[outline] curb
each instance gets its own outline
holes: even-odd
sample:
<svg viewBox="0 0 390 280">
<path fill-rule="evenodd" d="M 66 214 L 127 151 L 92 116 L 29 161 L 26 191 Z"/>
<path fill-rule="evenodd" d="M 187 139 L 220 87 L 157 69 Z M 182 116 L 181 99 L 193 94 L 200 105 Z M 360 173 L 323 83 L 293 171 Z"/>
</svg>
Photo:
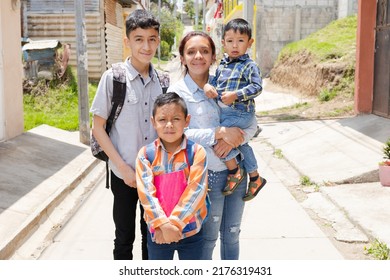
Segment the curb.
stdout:
<svg viewBox="0 0 390 280">
<path fill-rule="evenodd" d="M 6 239 L 2 244 L 0 248 L 0 259 L 11 259 L 24 244 L 28 242 L 31 237 L 48 221 L 50 216 L 54 213 L 58 206 L 66 200 L 69 195 L 79 189 L 83 182 L 94 169 L 98 167 L 101 161 L 94 158 L 91 158 L 87 163 L 79 162 L 84 164 L 85 168 L 80 168 L 77 172 L 72 180 L 62 185 L 36 209 L 32 212 L 21 226 L 15 231 L 13 235 Z M 91 180 L 87 187 L 83 187 L 83 189 L 91 189 L 102 176 L 102 172 L 98 172 L 98 175 L 91 179 Z M 63 220 L 62 225 L 56 226 L 56 229 L 52 228 L 50 234 L 53 238 L 60 229 L 64 223 L 68 220 L 71 215 L 65 215 L 69 218 Z M 68 214 L 73 214 L 82 201 L 82 199 L 72 207 L 72 213 Z M 83 153 L 90 154 L 89 150 Z M 87 193 L 84 190 L 83 193 Z"/>
</svg>

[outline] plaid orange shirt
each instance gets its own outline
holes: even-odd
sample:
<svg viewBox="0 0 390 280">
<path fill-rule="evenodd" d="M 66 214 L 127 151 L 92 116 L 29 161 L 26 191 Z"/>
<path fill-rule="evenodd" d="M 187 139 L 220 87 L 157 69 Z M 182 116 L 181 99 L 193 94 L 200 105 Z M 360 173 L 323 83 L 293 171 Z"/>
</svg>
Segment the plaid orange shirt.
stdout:
<svg viewBox="0 0 390 280">
<path fill-rule="evenodd" d="M 136 161 L 136 172 L 137 188 L 140 201 L 144 209 L 144 217 L 149 229 L 153 228 L 157 228 L 163 224 L 170 222 L 179 228 L 182 233 L 182 239 L 193 235 L 199 232 L 203 222 L 207 215 L 207 205 L 206 201 L 207 193 L 207 161 L 205 149 L 200 145 L 194 143 L 194 148 L 193 163 L 189 168 L 187 160 L 188 157 L 186 148 L 188 139 L 185 136 L 179 148 L 173 153 L 168 153 L 159 139 L 154 141 L 155 149 L 155 156 L 152 163 L 147 159 L 146 152 L 146 146 L 140 149 Z M 187 186 L 184 191 L 169 217 L 167 217 L 156 196 L 156 188 L 154 184 L 154 176 L 173 172 L 183 170 L 187 179 Z M 189 230 L 186 227 L 192 218 L 195 218 L 195 228 L 193 225 Z"/>
</svg>

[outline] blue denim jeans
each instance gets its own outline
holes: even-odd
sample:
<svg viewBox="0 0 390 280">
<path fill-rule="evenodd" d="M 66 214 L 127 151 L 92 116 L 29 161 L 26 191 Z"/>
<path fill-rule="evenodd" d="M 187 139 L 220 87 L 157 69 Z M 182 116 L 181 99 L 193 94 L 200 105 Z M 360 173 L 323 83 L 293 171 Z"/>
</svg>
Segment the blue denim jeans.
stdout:
<svg viewBox="0 0 390 280">
<path fill-rule="evenodd" d="M 158 244 L 152 241 L 152 239 L 149 232 L 147 239 L 148 248 L 149 260 L 173 260 L 174 256 L 174 252 L 177 251 L 180 260 L 200 260 L 202 256 L 202 250 L 204 241 L 203 232 L 202 228 L 198 233 L 190 237 L 183 239 L 178 242 L 169 244 Z"/>
<path fill-rule="evenodd" d="M 251 112 L 247 112 L 231 108 L 232 107 L 225 107 L 221 109 L 221 126 L 228 127 L 238 127 L 242 129 L 248 128 L 253 122 L 253 118 L 255 118 L 255 114 Z M 256 171 L 258 168 L 257 162 L 253 151 L 251 147 L 247 143 L 240 146 L 236 149 L 232 149 L 231 152 L 222 160 L 227 161 L 238 156 L 238 154 L 241 154 L 243 162 L 243 165 L 247 172 L 250 173 Z"/>
<path fill-rule="evenodd" d="M 226 184 L 228 174 L 228 170 L 217 172 L 209 170 L 208 176 L 209 190 L 210 188 L 209 195 L 211 203 L 207 220 L 203 225 L 203 231 L 204 243 L 202 259 L 211 260 L 218 237 L 220 235 L 221 246 L 220 251 L 220 256 L 222 260 L 239 260 L 239 239 L 241 222 L 244 209 L 244 202 L 242 198 L 245 194 L 247 183 L 247 175 L 237 188 L 231 195 L 225 196 L 221 193 Z"/>
</svg>

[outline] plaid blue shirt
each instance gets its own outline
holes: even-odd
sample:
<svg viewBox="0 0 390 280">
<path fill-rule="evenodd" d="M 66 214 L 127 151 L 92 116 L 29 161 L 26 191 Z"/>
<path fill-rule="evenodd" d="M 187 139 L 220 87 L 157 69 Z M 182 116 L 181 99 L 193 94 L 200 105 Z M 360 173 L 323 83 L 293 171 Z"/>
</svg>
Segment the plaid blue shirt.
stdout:
<svg viewBox="0 0 390 280">
<path fill-rule="evenodd" d="M 233 108 L 248 112 L 255 112 L 255 102 L 254 98 L 260 95 L 262 91 L 262 83 L 261 72 L 257 64 L 250 58 L 248 54 L 244 54 L 236 59 L 230 60 L 228 56 L 226 56 L 222 59 L 218 68 L 217 68 L 215 77 L 212 79 L 211 83 L 216 89 L 219 95 L 219 100 L 223 91 L 236 91 L 239 100 L 230 105 Z"/>
</svg>

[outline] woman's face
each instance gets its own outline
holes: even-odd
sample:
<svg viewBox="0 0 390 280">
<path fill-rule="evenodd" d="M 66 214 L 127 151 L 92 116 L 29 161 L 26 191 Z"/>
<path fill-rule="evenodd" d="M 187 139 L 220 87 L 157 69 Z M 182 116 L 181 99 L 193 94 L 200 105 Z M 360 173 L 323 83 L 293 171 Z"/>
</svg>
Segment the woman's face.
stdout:
<svg viewBox="0 0 390 280">
<path fill-rule="evenodd" d="M 207 38 L 200 36 L 194 36 L 189 39 L 185 45 L 183 53 L 183 56 L 181 56 L 181 61 L 183 65 L 187 66 L 188 72 L 191 75 L 201 75 L 208 74 L 210 66 L 215 60 L 215 55 L 213 55 L 211 46 Z"/>
</svg>

